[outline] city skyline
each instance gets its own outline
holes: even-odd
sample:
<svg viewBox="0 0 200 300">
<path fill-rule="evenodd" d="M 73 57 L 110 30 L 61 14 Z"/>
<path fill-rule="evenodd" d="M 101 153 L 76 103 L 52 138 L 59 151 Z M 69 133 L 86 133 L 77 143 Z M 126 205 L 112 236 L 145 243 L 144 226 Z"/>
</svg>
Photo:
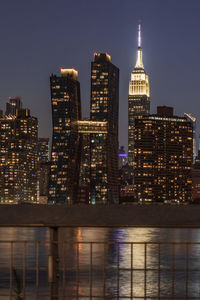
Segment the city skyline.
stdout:
<svg viewBox="0 0 200 300">
<path fill-rule="evenodd" d="M 180 115 L 186 112 L 196 116 L 198 125 L 198 113 L 200 106 L 198 100 L 198 85 L 199 53 L 200 43 L 198 39 L 199 31 L 199 22 L 198 13 L 200 9 L 200 4 L 197 0 L 190 3 L 186 1 L 168 1 L 167 4 L 159 1 L 126 1 L 126 5 L 122 5 L 121 1 L 111 1 L 106 4 L 106 10 L 102 12 L 97 1 L 87 1 L 87 6 L 79 1 L 72 3 L 68 1 L 60 1 L 60 6 L 52 1 L 37 2 L 27 5 L 24 0 L 17 4 L 10 2 L 2 6 L 0 37 L 2 45 L 0 61 L 1 67 L 0 78 L 1 82 L 0 105 L 2 109 L 8 97 L 21 96 L 24 103 L 39 120 L 39 136 L 51 137 L 51 116 L 50 93 L 48 82 L 49 74 L 56 71 L 59 67 L 74 68 L 79 70 L 79 78 L 81 86 L 82 105 L 83 117 L 89 116 L 90 84 L 90 62 L 93 56 L 93 51 L 110 53 L 112 60 L 120 69 L 120 145 L 125 145 L 127 151 L 128 131 L 127 97 L 129 77 L 135 62 L 137 46 L 137 29 L 138 19 L 142 19 L 144 60 L 145 68 L 150 77 L 151 93 L 151 113 L 155 112 L 156 105 L 167 105 L 175 107 L 175 114 Z M 65 27 L 65 17 L 66 8 L 69 13 Z M 9 22 L 17 16 L 18 22 Z M 113 22 L 108 21 L 111 13 Z M 100 26 L 102 17 L 105 23 Z M 73 26 L 67 26 L 73 22 Z"/>
<path fill-rule="evenodd" d="M 53 300 L 64 299 L 171 299 L 200 299 L 199 283 L 200 247 L 200 112 L 199 89 L 200 49 L 200 0 L 84 0 L 29 0 L 9 0 L 1 2 L 0 19 L 0 198 L 0 298 L 31 300 L 48 298 Z"/>
</svg>

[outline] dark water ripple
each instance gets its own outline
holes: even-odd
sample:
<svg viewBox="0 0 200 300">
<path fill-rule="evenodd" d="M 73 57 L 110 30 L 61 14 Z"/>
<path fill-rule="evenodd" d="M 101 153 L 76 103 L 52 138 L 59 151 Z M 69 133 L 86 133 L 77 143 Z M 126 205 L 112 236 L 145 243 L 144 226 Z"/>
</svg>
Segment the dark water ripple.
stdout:
<svg viewBox="0 0 200 300">
<path fill-rule="evenodd" d="M 173 292 L 175 299 L 200 299 L 200 244 L 191 245 L 187 247 L 183 244 L 171 245 L 166 242 L 200 242 L 200 229 L 174 229 L 140 228 L 73 228 L 60 230 L 59 240 L 66 243 L 59 248 L 60 266 L 65 265 L 65 272 L 60 271 L 60 295 L 64 294 L 65 289 L 65 295 L 72 295 L 71 299 L 76 299 L 77 294 L 87 300 L 92 293 L 92 299 L 117 299 L 132 299 L 147 299 L 172 299 Z M 41 241 L 38 245 L 39 277 L 39 296 L 33 295 L 25 299 L 50 299 L 40 295 L 49 292 L 48 276 L 47 272 L 49 249 L 49 230 L 34 228 L 1 228 L 0 233 L 0 241 L 26 241 L 27 244 L 16 242 L 13 247 L 13 265 L 22 283 L 25 273 L 26 277 L 26 293 L 36 293 L 36 284 L 37 246 L 30 241 Z M 11 250 L 10 243 L 0 243 L 0 294 L 9 293 L 10 279 Z M 122 244 L 109 244 L 105 247 L 103 243 L 92 244 L 92 271 L 90 266 L 91 260 L 91 245 L 80 242 L 118 242 Z M 128 244 L 132 242 L 147 243 L 146 249 L 144 244 Z M 0 296 L 0 300 L 7 300 L 11 297 Z M 24 257 L 24 248 L 26 248 L 26 256 Z M 26 270 L 22 268 L 25 262 Z M 156 242 L 164 243 L 159 246 Z M 143 271 L 146 265 L 147 272 Z"/>
</svg>

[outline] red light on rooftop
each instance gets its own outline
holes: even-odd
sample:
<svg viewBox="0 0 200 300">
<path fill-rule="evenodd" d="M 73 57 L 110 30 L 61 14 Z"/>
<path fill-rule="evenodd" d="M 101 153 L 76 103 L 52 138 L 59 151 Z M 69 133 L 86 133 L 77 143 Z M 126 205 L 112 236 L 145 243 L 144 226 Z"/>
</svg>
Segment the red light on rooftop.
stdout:
<svg viewBox="0 0 200 300">
<path fill-rule="evenodd" d="M 63 70 L 65 68 L 61 67 L 60 66 L 60 70 Z"/>
<path fill-rule="evenodd" d="M 97 52 L 94 52 L 94 56 L 98 55 L 97 54 Z"/>
</svg>

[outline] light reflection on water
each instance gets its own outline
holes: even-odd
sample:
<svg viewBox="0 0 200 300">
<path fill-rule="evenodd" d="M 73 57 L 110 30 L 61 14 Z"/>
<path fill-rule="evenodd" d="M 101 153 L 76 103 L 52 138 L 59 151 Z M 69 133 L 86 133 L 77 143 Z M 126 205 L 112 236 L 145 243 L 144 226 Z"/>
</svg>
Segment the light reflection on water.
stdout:
<svg viewBox="0 0 200 300">
<path fill-rule="evenodd" d="M 92 289 L 93 299 L 97 296 L 102 296 L 105 289 L 107 295 L 116 297 L 118 288 L 120 297 L 130 297 L 131 292 L 136 300 L 137 296 L 144 297 L 145 275 L 146 277 L 146 285 L 147 297 L 154 297 L 158 298 L 159 275 L 158 272 L 159 250 L 158 245 L 153 244 L 146 247 L 146 267 L 152 270 L 145 272 L 142 270 L 145 266 L 145 260 L 144 258 L 145 248 L 144 244 L 134 244 L 131 249 L 131 244 L 111 244 L 106 247 L 102 244 L 94 244 L 92 249 L 93 254 L 92 258 L 93 272 Z M 61 263 L 65 262 L 65 265 L 67 269 L 65 287 L 66 293 L 76 295 L 77 291 L 79 295 L 89 295 L 91 291 L 90 288 L 90 265 L 91 259 L 90 252 L 91 248 L 90 244 L 73 244 L 77 242 L 145 242 L 149 243 L 162 242 L 200 242 L 200 229 L 169 229 L 147 228 L 127 228 L 76 228 L 60 229 L 59 241 L 66 241 L 65 249 L 60 248 L 60 253 Z M 32 240 L 49 241 L 49 229 L 27 228 L 0 228 L 0 239 L 5 241 L 18 240 L 28 241 Z M 172 273 L 165 268 L 171 268 L 173 263 L 172 256 L 172 245 L 161 245 L 160 252 L 160 263 L 161 269 L 166 269 L 160 272 L 160 284 L 161 296 L 170 297 L 172 289 Z M 8 292 L 9 286 L 10 244 L 0 244 L 0 292 Z M 188 292 L 190 297 L 200 297 L 200 271 L 189 273 L 188 281 L 189 285 Z M 174 267 L 181 269 L 186 268 L 186 249 L 184 245 L 176 245 L 174 249 L 175 253 L 175 258 Z M 175 295 L 184 297 L 185 293 L 185 284 L 186 280 L 185 271 L 180 271 L 175 273 L 175 283 L 174 287 Z M 200 245 L 194 245 L 189 248 L 189 259 L 188 264 L 190 268 L 200 268 Z M 14 265 L 16 269 L 23 265 L 23 257 L 24 245 L 18 243 L 14 245 Z M 28 267 L 34 267 L 36 264 L 36 246 L 32 244 L 28 244 L 26 262 Z M 39 265 L 45 267 L 47 265 L 49 250 L 49 246 L 41 244 L 39 247 Z M 34 292 L 35 288 L 35 271 L 27 272 L 27 292 Z M 47 272 L 40 271 L 40 292 L 45 292 L 48 288 Z M 77 265 L 79 269 L 79 276 L 78 281 L 76 271 Z M 6 300 L 10 297 L 0 297 L 0 300 Z M 110 270 L 104 270 L 104 263 Z M 120 271 L 117 272 L 118 258 Z M 135 270 L 131 273 L 130 269 L 132 265 Z M 62 289 L 63 279 L 61 275 L 61 291 Z M 133 255 L 133 259 L 131 263 L 131 251 Z M 106 277 L 106 285 L 103 284 Z M 23 274 L 19 271 L 21 278 Z M 1 267 L 5 267 L 2 272 Z"/>
</svg>

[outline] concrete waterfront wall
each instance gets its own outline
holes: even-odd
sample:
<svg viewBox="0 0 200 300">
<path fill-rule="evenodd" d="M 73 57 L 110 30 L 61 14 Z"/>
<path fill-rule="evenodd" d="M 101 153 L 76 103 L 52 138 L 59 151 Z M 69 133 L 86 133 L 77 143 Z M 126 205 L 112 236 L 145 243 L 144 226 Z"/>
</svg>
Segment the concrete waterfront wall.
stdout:
<svg viewBox="0 0 200 300">
<path fill-rule="evenodd" d="M 60 227 L 75 227 L 79 226 L 96 227 L 129 226 L 138 227 L 200 227 L 200 205 L 176 205 L 162 204 L 140 205 L 133 205 L 128 205 L 75 205 L 71 206 L 63 205 L 0 205 L 0 227 L 17 226 L 37 226 Z"/>
</svg>

